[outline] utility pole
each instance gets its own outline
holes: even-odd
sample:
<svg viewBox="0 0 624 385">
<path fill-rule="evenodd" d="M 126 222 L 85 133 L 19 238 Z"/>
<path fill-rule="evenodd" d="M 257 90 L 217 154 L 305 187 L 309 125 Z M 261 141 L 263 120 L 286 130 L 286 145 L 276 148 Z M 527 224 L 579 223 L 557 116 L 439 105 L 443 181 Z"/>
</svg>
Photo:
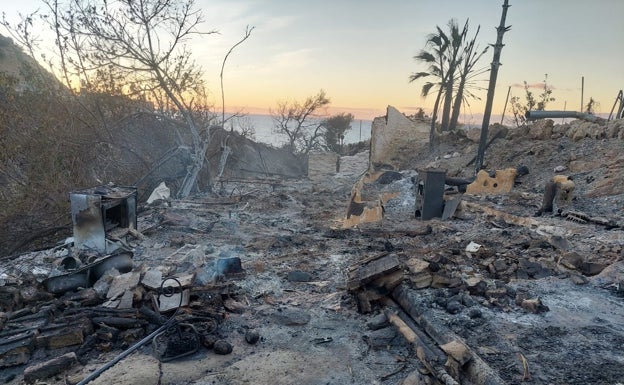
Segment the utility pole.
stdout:
<svg viewBox="0 0 624 385">
<path fill-rule="evenodd" d="M 582 76 L 581 83 L 581 105 L 580 112 L 582 113 L 584 110 L 584 76 Z"/>
<path fill-rule="evenodd" d="M 481 131 L 480 141 L 475 166 L 475 176 L 482 167 L 483 163 L 488 134 L 488 129 L 491 115 L 497 77 L 500 60 L 501 52 L 504 45 L 502 43 L 504 33 L 510 30 L 511 27 L 505 26 L 507 10 L 510 6 L 508 0 L 504 0 L 500 25 L 497 28 L 497 40 L 494 46 L 494 54 L 491 66 L 490 76 L 486 103 L 483 121 Z"/>
<path fill-rule="evenodd" d="M 508 87 L 508 92 L 507 94 L 505 103 L 501 118 L 501 120 L 500 124 L 503 125 L 503 121 L 505 116 L 507 104 L 508 104 L 509 96 L 510 96 L 511 86 Z"/>
</svg>

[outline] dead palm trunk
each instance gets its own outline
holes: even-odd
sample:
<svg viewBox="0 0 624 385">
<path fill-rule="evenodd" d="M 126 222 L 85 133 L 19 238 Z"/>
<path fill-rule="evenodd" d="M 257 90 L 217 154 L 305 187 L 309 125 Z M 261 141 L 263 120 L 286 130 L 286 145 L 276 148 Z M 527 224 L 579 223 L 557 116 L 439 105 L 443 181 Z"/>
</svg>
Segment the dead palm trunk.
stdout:
<svg viewBox="0 0 624 385">
<path fill-rule="evenodd" d="M 444 102 L 442 114 L 441 127 L 441 131 L 445 131 L 449 129 L 450 116 L 452 103 L 453 85 L 454 84 L 452 76 L 449 76 L 449 80 L 446 83 L 444 90 Z M 448 75 L 453 74 L 450 69 Z"/>
<path fill-rule="evenodd" d="M 460 114 L 463 97 L 463 95 L 465 84 L 465 80 L 466 82 L 465 76 L 462 75 L 459 83 L 457 92 L 455 96 L 454 102 L 451 119 L 449 125 L 450 129 L 455 129 L 457 126 L 459 114 Z"/>
</svg>

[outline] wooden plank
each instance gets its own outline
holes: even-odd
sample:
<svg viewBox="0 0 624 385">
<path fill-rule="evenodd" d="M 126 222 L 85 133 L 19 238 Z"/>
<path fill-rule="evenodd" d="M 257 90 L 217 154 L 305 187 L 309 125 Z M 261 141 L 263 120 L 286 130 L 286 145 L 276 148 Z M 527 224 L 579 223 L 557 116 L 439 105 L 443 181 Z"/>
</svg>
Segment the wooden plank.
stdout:
<svg viewBox="0 0 624 385">
<path fill-rule="evenodd" d="M 42 379 L 48 378 L 69 369 L 78 362 L 76 354 L 74 352 L 70 352 L 51 360 L 27 367 L 24 371 L 24 381 L 29 384 Z"/>
<path fill-rule="evenodd" d="M 421 338 L 419 336 L 414 330 L 396 314 L 390 311 L 386 310 L 385 314 L 390 322 L 395 326 L 408 342 L 414 346 L 417 356 L 429 371 L 445 385 L 460 385 L 457 381 L 448 374 L 441 364 L 441 355 L 435 353 L 435 350 Z"/>
<path fill-rule="evenodd" d="M 453 347 L 453 351 L 461 348 L 462 361 L 467 361 L 462 368 L 462 373 L 468 377 L 469 381 L 475 383 L 495 385 L 504 385 L 505 381 L 501 378 L 499 374 L 477 355 L 460 337 L 447 327 L 438 322 L 435 322 L 435 318 L 429 313 L 429 311 L 412 298 L 413 292 L 405 285 L 399 285 L 392 291 L 392 297 L 401 307 L 417 324 L 421 328 L 440 346 Z"/>
<path fill-rule="evenodd" d="M 362 266 L 357 270 L 352 273 L 348 282 L 347 285 L 348 290 L 352 291 L 385 275 L 393 273 L 401 268 L 397 255 L 392 254 L 379 259 L 373 260 Z"/>
</svg>

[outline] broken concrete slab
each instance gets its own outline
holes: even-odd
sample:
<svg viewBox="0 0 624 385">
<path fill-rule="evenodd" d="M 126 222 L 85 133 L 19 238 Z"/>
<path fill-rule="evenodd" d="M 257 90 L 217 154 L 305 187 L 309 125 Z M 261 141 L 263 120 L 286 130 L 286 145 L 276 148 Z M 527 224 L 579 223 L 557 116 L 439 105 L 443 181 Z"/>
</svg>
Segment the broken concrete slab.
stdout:
<svg viewBox="0 0 624 385">
<path fill-rule="evenodd" d="M 143 278 L 141 280 L 142 285 L 149 289 L 155 290 L 159 289 L 162 283 L 163 274 L 161 270 L 154 268 L 147 270 L 144 274 Z"/>
<path fill-rule="evenodd" d="M 190 295 L 190 289 L 185 289 L 180 292 L 176 292 L 154 296 L 152 297 L 154 306 L 159 312 L 163 313 L 171 311 L 181 307 L 189 305 Z"/>
<path fill-rule="evenodd" d="M 140 279 L 140 272 L 136 271 L 131 272 L 127 273 L 114 277 L 106 296 L 108 299 L 114 299 L 118 298 L 123 295 L 125 291 L 130 291 L 136 287 L 139 283 Z"/>
<path fill-rule="evenodd" d="M 502 194 L 510 192 L 514 185 L 517 174 L 517 170 L 514 168 L 507 168 L 509 169 L 496 170 L 494 176 L 490 176 L 488 172 L 484 170 L 480 170 L 477 174 L 475 181 L 466 186 L 466 194 L 478 195 L 485 194 Z"/>
</svg>

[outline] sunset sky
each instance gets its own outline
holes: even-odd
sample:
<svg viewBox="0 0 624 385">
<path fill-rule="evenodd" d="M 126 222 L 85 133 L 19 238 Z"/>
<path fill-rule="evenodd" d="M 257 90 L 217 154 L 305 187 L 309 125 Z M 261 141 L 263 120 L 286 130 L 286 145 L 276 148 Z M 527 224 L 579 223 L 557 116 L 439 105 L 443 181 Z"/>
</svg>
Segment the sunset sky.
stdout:
<svg viewBox="0 0 624 385">
<path fill-rule="evenodd" d="M 266 113 L 281 100 L 302 100 L 324 89 L 331 100 L 332 112 L 352 112 L 358 120 L 384 115 L 387 104 L 409 114 L 420 106 L 429 112 L 434 100 L 434 94 L 425 99 L 419 95 L 423 82 L 408 83 L 409 74 L 427 69 L 412 59 L 424 46 L 426 35 L 434 31 L 437 25 L 445 27 L 450 18 L 456 18 L 461 25 L 468 17 L 472 33 L 481 25 L 478 41 L 481 47 L 495 42 L 503 0 L 320 0 L 310 1 L 274 0 L 197 0 L 197 6 L 202 9 L 206 20 L 204 30 L 216 29 L 220 34 L 206 36 L 191 43 L 196 60 L 203 66 L 215 105 L 220 108 L 219 74 L 222 60 L 228 49 L 242 37 L 247 25 L 256 27 L 250 39 L 237 48 L 228 59 L 224 75 L 226 105 L 231 109 L 242 109 L 249 113 Z M 556 101 L 548 105 L 550 109 L 581 110 L 581 76 L 585 78 L 584 104 L 592 97 L 599 102 L 599 112 L 609 113 L 619 89 L 624 88 L 624 53 L 621 48 L 624 35 L 624 0 L 511 0 L 506 22 L 512 29 L 505 35 L 494 105 L 494 114 L 502 113 L 508 87 L 512 85 L 512 95 L 523 96 L 522 83 L 540 84 L 546 73 Z M 9 16 L 32 11 L 40 4 L 35 0 L 24 0 L 3 5 L 2 10 Z M 472 102 L 462 119 L 469 123 L 480 123 L 485 97 L 482 90 L 482 100 Z M 482 59 L 480 66 L 489 67 L 492 57 L 492 49 Z M 487 73 L 480 85 L 487 88 Z"/>
</svg>

